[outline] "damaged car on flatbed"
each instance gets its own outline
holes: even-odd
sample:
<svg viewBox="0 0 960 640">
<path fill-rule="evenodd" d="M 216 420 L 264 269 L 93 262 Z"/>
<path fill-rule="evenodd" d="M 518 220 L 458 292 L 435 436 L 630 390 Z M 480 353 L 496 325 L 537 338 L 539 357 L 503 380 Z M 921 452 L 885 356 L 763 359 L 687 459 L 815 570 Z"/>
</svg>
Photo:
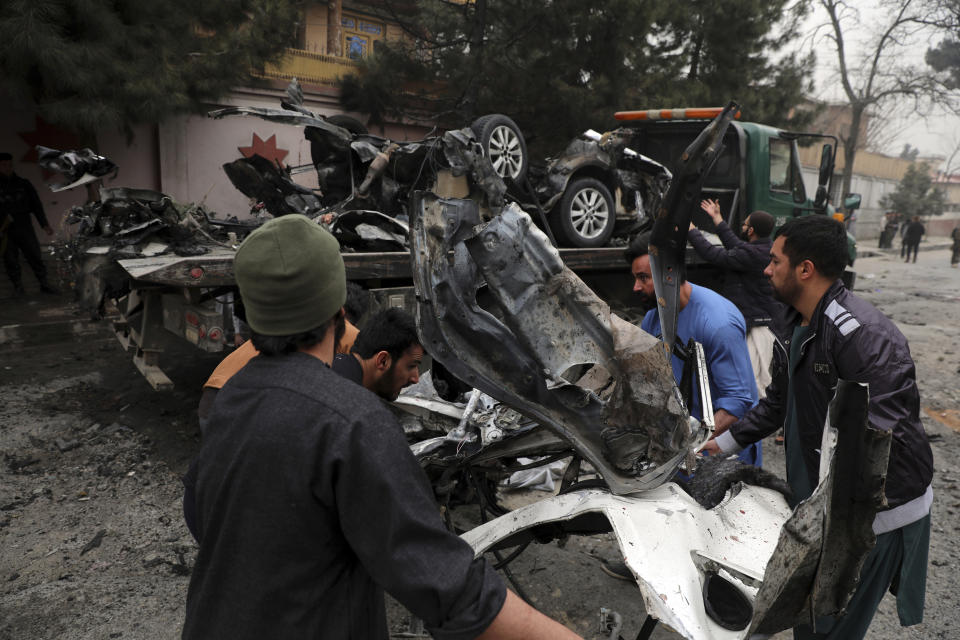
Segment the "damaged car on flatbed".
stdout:
<svg viewBox="0 0 960 640">
<path fill-rule="evenodd" d="M 341 243 L 348 278 L 373 291 L 379 306 L 403 306 L 412 311 L 415 305 L 408 247 L 408 208 L 414 192 L 424 190 L 463 197 L 480 195 L 500 205 L 507 201 L 507 180 L 523 180 L 527 167 L 526 149 L 519 129 L 507 116 L 482 116 L 471 126 L 412 142 L 395 142 L 366 132 L 339 117 L 322 118 L 303 107 L 298 85 L 293 83 L 281 109 L 232 107 L 210 113 L 211 117 L 250 116 L 301 128 L 310 144 L 313 163 L 307 168 L 316 171 L 320 189 L 311 189 L 295 182 L 294 168 L 282 167 L 257 156 L 235 160 L 222 166 L 231 183 L 255 203 L 250 216 L 219 216 L 197 204 L 180 203 L 157 191 L 99 187 L 112 163 L 90 152 L 49 152 L 49 169 L 65 173 L 69 186 L 87 185 L 90 197 L 85 206 L 74 208 L 68 221 L 78 226 L 70 241 L 60 248 L 60 254 L 73 268 L 83 310 L 93 317 L 103 316 L 107 305 L 112 305 L 115 330 L 123 345 L 133 351 L 135 365 L 157 390 L 173 386 L 161 368 L 165 336 L 172 333 L 207 351 L 222 351 L 236 323 L 231 309 L 237 294 L 232 268 L 234 250 L 247 234 L 268 218 L 298 212 L 326 225 Z M 596 278 L 595 286 L 615 293 L 619 285 L 604 284 L 610 275 L 622 276 L 620 252 L 615 249 L 576 250 L 564 250 L 564 260 L 586 278 Z"/>
<path fill-rule="evenodd" d="M 636 230 L 652 221 L 683 151 L 717 110 L 683 110 L 682 114 L 672 112 L 647 126 L 622 127 L 602 135 L 589 131 L 569 144 L 565 152 L 542 166 L 530 161 L 520 128 L 506 115 L 492 114 L 478 118 L 471 126 L 412 142 L 398 142 L 368 133 L 358 122 L 340 116 L 322 117 L 305 108 L 299 86 L 292 81 L 280 109 L 232 107 L 211 112 L 210 117 L 250 116 L 302 128 L 311 150 L 311 165 L 285 168 L 256 155 L 227 163 L 222 167 L 233 184 L 256 203 L 250 216 L 221 218 L 193 204 L 179 204 L 162 193 L 110 189 L 103 199 L 96 197 L 72 216 L 81 230 L 63 253 L 75 266 L 85 311 L 100 316 L 108 299 L 119 309 L 118 333 L 147 379 L 158 389 L 172 385 L 161 369 L 162 336 L 169 331 L 208 351 L 220 351 L 236 324 L 229 308 L 237 293 L 232 274 L 233 250 L 265 217 L 300 213 L 329 226 L 344 251 L 348 278 L 376 291 L 378 304 L 415 308 L 407 237 L 414 194 L 423 191 L 463 198 L 482 192 L 497 206 L 515 202 L 558 247 L 564 263 L 618 311 L 629 315 L 631 306 L 619 249 L 604 246 L 616 229 Z M 751 123 L 732 123 L 724 136 L 722 150 L 703 186 L 704 193 L 719 199 L 733 221 L 755 203 L 752 194 L 770 184 L 768 209 L 776 212 L 774 205 L 804 212 L 822 207 L 832 173 L 833 150 L 827 146 L 816 201 L 807 203 L 799 175 L 796 135 Z M 69 187 L 84 184 L 95 193 L 97 180 L 117 167 L 89 151 L 60 153 L 48 149 L 50 168 L 69 176 Z M 748 160 L 769 144 L 770 167 L 747 180 Z M 697 283 L 715 284 L 717 269 L 698 263 L 689 274 Z M 296 183 L 295 172 L 316 171 L 318 190 Z M 79 222 L 97 219 L 109 223 L 107 227 Z M 683 205 L 698 215 L 696 202 Z"/>
</svg>

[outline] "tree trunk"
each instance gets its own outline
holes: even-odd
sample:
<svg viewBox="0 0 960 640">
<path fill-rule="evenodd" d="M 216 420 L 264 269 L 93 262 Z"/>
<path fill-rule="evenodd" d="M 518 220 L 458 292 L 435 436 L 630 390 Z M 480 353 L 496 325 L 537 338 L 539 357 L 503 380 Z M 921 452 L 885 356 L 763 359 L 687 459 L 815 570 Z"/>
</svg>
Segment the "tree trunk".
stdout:
<svg viewBox="0 0 960 640">
<path fill-rule="evenodd" d="M 699 71 L 699 66 L 702 53 L 703 39 L 702 31 L 699 31 L 695 39 L 693 49 L 691 55 L 691 60 L 688 75 L 688 79 L 693 80 L 697 79 Z"/>
<path fill-rule="evenodd" d="M 472 120 L 476 113 L 483 67 L 483 59 L 487 11 L 487 0 L 476 0 L 474 4 L 475 8 L 474 21 L 470 44 L 473 63 L 474 74 L 467 88 L 464 96 L 463 107 L 467 120 Z"/>
<path fill-rule="evenodd" d="M 855 103 L 851 105 L 851 121 L 849 134 L 844 141 L 844 158 L 845 162 L 842 177 L 842 185 L 840 202 L 842 202 L 850 192 L 855 159 L 859 143 L 861 125 L 863 112 L 865 111 L 866 104 Z"/>
</svg>

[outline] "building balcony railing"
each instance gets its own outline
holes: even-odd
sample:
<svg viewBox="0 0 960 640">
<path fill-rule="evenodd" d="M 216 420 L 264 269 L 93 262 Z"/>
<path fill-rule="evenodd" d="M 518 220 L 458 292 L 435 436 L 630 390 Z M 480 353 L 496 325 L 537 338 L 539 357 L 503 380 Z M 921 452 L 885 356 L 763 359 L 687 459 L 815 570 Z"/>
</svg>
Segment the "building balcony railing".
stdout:
<svg viewBox="0 0 960 640">
<path fill-rule="evenodd" d="M 295 77 L 302 82 L 331 85 L 335 82 L 337 78 L 353 71 L 357 66 L 356 62 L 347 58 L 315 53 L 303 50 L 288 48 L 282 59 L 278 63 L 266 65 L 260 76 L 288 80 Z"/>
</svg>

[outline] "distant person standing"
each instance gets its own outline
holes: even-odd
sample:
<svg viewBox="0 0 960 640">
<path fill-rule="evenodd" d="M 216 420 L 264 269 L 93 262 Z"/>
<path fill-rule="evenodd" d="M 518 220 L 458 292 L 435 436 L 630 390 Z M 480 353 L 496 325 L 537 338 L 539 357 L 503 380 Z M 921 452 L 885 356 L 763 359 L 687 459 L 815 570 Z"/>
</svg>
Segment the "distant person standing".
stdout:
<svg viewBox="0 0 960 640">
<path fill-rule="evenodd" d="M 19 176 L 14 172 L 11 154 L 0 152 L 0 245 L 3 255 L 4 267 L 18 297 L 26 294 L 22 282 L 19 255 L 21 251 L 40 284 L 40 290 L 45 293 L 57 293 L 49 284 L 38 241 L 32 226 L 31 216 L 35 216 L 38 222 L 48 236 L 53 236 L 53 229 L 49 226 L 42 205 L 35 189 L 29 181 Z"/>
<path fill-rule="evenodd" d="M 887 213 L 885 217 L 886 221 L 880 236 L 879 248 L 883 249 L 886 248 L 892 248 L 893 240 L 896 235 L 898 226 L 896 221 L 895 214 L 891 213 Z"/>
<path fill-rule="evenodd" d="M 917 259 L 918 248 L 922 238 L 925 233 L 925 227 L 920 221 L 920 217 L 915 215 L 907 225 L 903 237 L 903 245 L 905 249 L 905 262 L 910 262 L 911 250 L 913 254 L 913 262 L 915 263 Z"/>
<path fill-rule="evenodd" d="M 901 244 L 900 257 L 904 258 L 906 251 L 905 234 L 906 230 L 910 223 L 910 219 L 905 216 L 901 216 L 901 219 L 899 223 L 898 232 Z"/>
<path fill-rule="evenodd" d="M 960 225 L 957 225 L 951 233 L 952 245 L 951 266 L 956 268 L 960 262 Z"/>
</svg>

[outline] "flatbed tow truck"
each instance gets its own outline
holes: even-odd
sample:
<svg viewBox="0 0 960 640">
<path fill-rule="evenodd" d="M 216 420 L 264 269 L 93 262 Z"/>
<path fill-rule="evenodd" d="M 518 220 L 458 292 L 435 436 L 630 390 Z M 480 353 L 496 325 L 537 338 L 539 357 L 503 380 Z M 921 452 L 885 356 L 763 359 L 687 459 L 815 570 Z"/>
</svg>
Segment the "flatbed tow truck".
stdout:
<svg viewBox="0 0 960 640">
<path fill-rule="evenodd" d="M 230 305 L 216 305 L 216 299 L 236 291 L 233 269 L 234 250 L 227 245 L 211 245 L 203 255 L 191 256 L 162 255 L 115 260 L 122 273 L 124 296 L 112 298 L 117 310 L 113 326 L 122 345 L 134 351 L 133 362 L 155 389 L 171 388 L 172 383 L 162 370 L 160 361 L 165 332 L 173 333 L 207 352 L 222 352 L 233 321 Z M 734 228 L 751 209 L 764 207 L 776 215 L 778 224 L 793 216 L 825 212 L 826 196 L 833 170 L 834 146 L 824 145 L 816 201 L 808 200 L 800 175 L 796 138 L 816 134 L 790 134 L 761 125 L 733 123 L 724 141 L 720 161 L 705 174 L 703 192 L 720 200 Z M 411 270 L 411 253 L 403 251 L 355 252 L 343 252 L 347 278 L 371 291 L 380 307 L 403 307 L 413 312 L 416 306 Z M 557 249 L 563 262 L 615 311 L 629 320 L 639 319 L 631 301 L 632 281 L 623 257 L 623 247 L 585 247 Z M 712 109 L 688 113 L 651 116 L 648 112 L 620 112 L 617 119 L 643 122 L 647 125 L 612 133 L 655 157 L 652 162 L 662 167 L 671 161 L 674 147 L 681 150 L 722 110 Z M 458 178 L 447 178 L 444 187 L 438 177 L 433 192 L 459 198 L 478 185 L 485 190 L 499 177 L 475 173 L 478 159 L 455 137 L 443 142 L 456 149 L 462 164 Z M 687 246 L 685 254 L 692 281 L 715 286 L 718 275 Z M 568 157 L 554 173 L 572 176 L 599 169 L 588 162 L 595 154 L 580 152 L 577 168 Z M 260 117 L 304 120 L 303 114 L 253 110 Z M 321 127 L 332 136 L 348 133 L 309 117 L 308 129 Z M 544 229 L 556 225 L 548 216 L 557 214 L 538 208 Z M 613 144 L 625 163 L 638 153 Z M 701 216 L 696 203 L 685 203 L 694 218 Z M 609 184 L 620 194 L 632 186 Z M 657 200 L 647 203 L 648 215 L 657 209 Z M 469 185 L 463 172 L 472 170 L 473 181 Z M 570 184 L 552 185 L 561 194 Z M 782 185 L 772 183 L 774 172 Z M 607 160 L 608 173 L 615 167 Z M 379 141 L 367 135 L 362 139 Z"/>
<path fill-rule="evenodd" d="M 207 353 L 224 351 L 225 325 L 231 321 L 212 302 L 214 298 L 235 287 L 232 250 L 217 247 L 205 255 L 189 257 L 163 256 L 117 260 L 118 264 L 129 278 L 130 293 L 116 301 L 118 313 L 113 320 L 114 330 L 122 345 L 133 352 L 133 362 L 150 384 L 157 390 L 171 388 L 172 382 L 161 370 L 160 361 L 166 332 L 185 339 Z M 375 253 L 343 253 L 347 279 L 361 284 L 371 291 L 381 306 L 405 308 L 412 311 L 416 302 L 411 277 L 410 254 L 403 252 L 379 252 Z M 626 307 L 631 289 L 631 278 L 623 258 L 623 246 L 591 249 L 561 248 L 559 252 L 566 265 L 605 299 L 620 299 Z"/>
</svg>

